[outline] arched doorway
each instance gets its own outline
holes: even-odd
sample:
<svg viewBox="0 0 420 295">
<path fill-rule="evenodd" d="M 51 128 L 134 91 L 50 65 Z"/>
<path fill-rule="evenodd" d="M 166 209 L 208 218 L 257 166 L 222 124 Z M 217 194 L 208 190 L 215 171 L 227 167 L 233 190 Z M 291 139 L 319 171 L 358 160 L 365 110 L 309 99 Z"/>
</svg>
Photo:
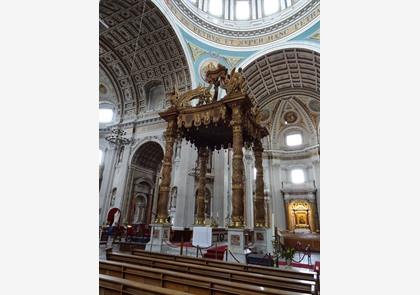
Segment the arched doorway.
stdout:
<svg viewBox="0 0 420 295">
<path fill-rule="evenodd" d="M 127 214 L 127 222 L 130 224 L 150 224 L 154 218 L 153 205 L 157 196 L 158 179 L 164 153 L 162 147 L 158 143 L 150 141 L 141 145 L 134 154 L 131 163 L 132 174 L 129 194 L 130 198 Z"/>
</svg>

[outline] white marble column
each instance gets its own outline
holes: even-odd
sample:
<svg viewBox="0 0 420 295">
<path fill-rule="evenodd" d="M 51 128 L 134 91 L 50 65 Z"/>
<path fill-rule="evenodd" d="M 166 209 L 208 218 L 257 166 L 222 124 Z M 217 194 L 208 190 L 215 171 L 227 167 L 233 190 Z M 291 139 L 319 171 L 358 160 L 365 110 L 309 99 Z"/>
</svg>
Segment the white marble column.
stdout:
<svg viewBox="0 0 420 295">
<path fill-rule="evenodd" d="M 101 211 L 100 216 L 100 224 L 106 222 L 107 213 L 109 205 L 109 199 L 112 188 L 113 180 L 113 176 L 115 168 L 115 160 L 117 152 L 115 147 L 108 147 L 104 153 L 103 163 L 104 167 L 103 178 L 101 188 L 99 194 L 99 202 Z"/>
<path fill-rule="evenodd" d="M 269 165 L 269 169 L 270 187 L 272 199 L 272 213 L 274 213 L 274 218 L 275 224 L 273 225 L 281 230 L 286 230 L 286 219 L 284 203 L 284 199 L 281 191 L 282 187 L 282 182 L 285 181 L 285 176 L 282 172 L 279 159 L 272 159 Z"/>
<path fill-rule="evenodd" d="M 315 182 L 316 190 L 316 202 L 317 208 L 318 218 L 320 218 L 320 165 L 319 156 L 316 156 L 316 157 L 312 159 L 313 170 L 313 174 Z"/>
<path fill-rule="evenodd" d="M 226 172 L 225 169 L 225 157 L 226 153 L 222 150 L 218 153 L 216 150 L 214 153 L 214 175 L 213 202 L 212 206 L 213 212 L 213 216 L 216 220 L 219 226 L 224 227 L 224 217 L 225 213 L 224 208 L 224 197 L 226 194 L 227 184 L 225 181 Z"/>
<path fill-rule="evenodd" d="M 122 212 L 122 216 L 121 221 L 122 219 L 123 223 L 127 223 L 129 222 L 128 217 L 129 205 L 131 200 L 133 184 L 133 179 L 134 169 L 133 169 L 130 164 L 128 170 L 129 171 L 127 176 L 126 178 L 126 182 L 124 190 L 124 196 L 125 196 L 122 200 L 121 210 Z"/>
<path fill-rule="evenodd" d="M 257 0 L 252 0 L 251 5 L 251 9 L 252 19 L 256 19 L 257 17 L 257 3 L 256 5 Z"/>
<path fill-rule="evenodd" d="M 198 0 L 198 8 L 204 10 L 203 6 L 203 2 L 205 1 L 202 0 Z"/>
<path fill-rule="evenodd" d="M 180 159 L 177 170 L 177 174 L 172 185 L 177 187 L 177 195 L 176 208 L 174 223 L 174 227 L 188 227 L 192 225 L 194 221 L 194 214 L 195 198 L 194 185 L 195 181 L 194 176 L 189 175 L 193 168 L 194 168 L 197 157 L 197 151 L 190 146 L 184 139 L 181 144 Z"/>
<path fill-rule="evenodd" d="M 250 228 L 254 228 L 254 192 L 253 194 L 254 186 L 254 159 L 251 150 L 245 149 L 245 176 L 246 180 L 245 189 L 245 202 L 244 204 L 245 210 L 246 226 Z"/>
<path fill-rule="evenodd" d="M 116 173 L 117 171 L 117 177 L 114 178 L 114 186 L 112 186 L 117 188 L 117 193 L 115 203 L 115 207 L 119 208 L 120 210 L 122 209 L 123 201 L 126 196 L 125 195 L 126 181 L 128 177 L 129 171 L 129 158 L 131 153 L 131 149 L 130 146 L 125 146 L 123 153 L 122 162 L 118 163 Z"/>
<path fill-rule="evenodd" d="M 235 11 L 233 10 L 235 10 L 235 6 L 233 5 L 235 5 L 234 1 L 229 1 L 230 5 L 229 10 L 230 14 L 229 12 L 229 18 L 230 20 L 234 20 Z"/>
<path fill-rule="evenodd" d="M 224 184 L 225 188 L 224 193 L 224 207 L 223 226 L 225 226 L 225 223 L 229 221 L 230 223 L 230 219 L 232 207 L 232 157 L 232 153 L 231 149 L 226 149 L 225 152 L 225 171 Z"/>
<path fill-rule="evenodd" d="M 161 171 L 159 170 L 156 175 L 155 178 L 155 184 L 153 192 L 152 213 L 151 211 L 151 223 L 154 223 L 157 215 L 157 204 L 158 200 L 159 188 L 161 177 Z"/>
<path fill-rule="evenodd" d="M 256 0 L 257 16 L 257 18 L 262 18 L 262 0 Z"/>
</svg>

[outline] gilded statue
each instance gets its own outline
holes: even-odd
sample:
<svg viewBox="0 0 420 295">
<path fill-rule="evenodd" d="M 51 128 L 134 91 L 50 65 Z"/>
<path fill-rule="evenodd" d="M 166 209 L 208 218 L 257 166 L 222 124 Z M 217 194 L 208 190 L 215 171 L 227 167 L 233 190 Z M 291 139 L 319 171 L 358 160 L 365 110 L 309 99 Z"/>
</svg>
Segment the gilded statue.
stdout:
<svg viewBox="0 0 420 295">
<path fill-rule="evenodd" d="M 180 94 L 179 93 L 178 89 L 175 87 L 173 87 L 172 92 L 169 93 L 170 97 L 169 95 L 169 98 L 171 106 L 178 106 L 178 102 Z"/>
<path fill-rule="evenodd" d="M 245 93 L 245 79 L 242 72 L 242 68 L 239 68 L 237 72 L 235 67 L 233 68 L 229 75 L 228 70 L 224 65 L 218 64 L 216 69 L 212 70 L 208 70 L 206 73 L 206 80 L 210 85 L 214 85 L 215 92 L 212 100 L 217 100 L 218 92 L 218 87 L 225 89 L 228 95 L 232 93 Z"/>
<path fill-rule="evenodd" d="M 174 86 L 173 90 L 169 94 L 169 98 L 171 107 L 175 107 L 179 108 L 184 107 L 191 107 L 191 101 L 194 99 L 198 99 L 198 105 L 208 104 L 212 102 L 212 96 L 210 92 L 210 87 L 204 87 L 200 85 L 200 86 L 194 89 L 185 92 L 181 94 L 179 92 Z"/>
<path fill-rule="evenodd" d="M 258 106 L 259 105 L 254 105 L 251 109 L 251 113 L 253 117 L 254 117 L 257 123 L 260 123 L 261 121 L 261 112 Z"/>
<path fill-rule="evenodd" d="M 242 68 L 239 68 L 237 72 L 236 69 L 237 68 L 233 68 L 229 76 L 228 77 L 222 80 L 221 87 L 226 90 L 226 91 L 228 95 L 232 93 L 240 93 L 244 94 L 245 92 L 245 79 L 242 72 Z"/>
<path fill-rule="evenodd" d="M 227 78 L 228 72 L 227 68 L 220 64 L 218 64 L 216 69 L 211 69 L 206 72 L 206 82 L 210 84 L 210 86 L 214 85 L 214 90 L 213 101 L 217 101 L 218 95 L 219 86 L 223 83 L 224 83 L 225 79 Z"/>
</svg>

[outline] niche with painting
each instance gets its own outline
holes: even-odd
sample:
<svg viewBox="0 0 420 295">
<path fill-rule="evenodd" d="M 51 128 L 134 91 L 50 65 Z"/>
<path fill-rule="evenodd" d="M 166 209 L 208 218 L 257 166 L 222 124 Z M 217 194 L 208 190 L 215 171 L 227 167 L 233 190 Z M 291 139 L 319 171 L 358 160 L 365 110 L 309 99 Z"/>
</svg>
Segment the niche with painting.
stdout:
<svg viewBox="0 0 420 295">
<path fill-rule="evenodd" d="M 316 231 L 314 219 L 314 205 L 306 200 L 294 200 L 289 202 L 288 207 L 287 221 L 288 225 L 288 230 L 295 232 L 314 232 Z"/>
</svg>

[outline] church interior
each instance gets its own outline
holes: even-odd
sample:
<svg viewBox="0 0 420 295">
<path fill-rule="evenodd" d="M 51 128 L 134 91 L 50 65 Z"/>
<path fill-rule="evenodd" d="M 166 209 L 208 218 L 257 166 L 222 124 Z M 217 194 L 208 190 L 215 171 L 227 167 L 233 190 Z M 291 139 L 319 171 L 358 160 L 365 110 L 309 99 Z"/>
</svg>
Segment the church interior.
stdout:
<svg viewBox="0 0 420 295">
<path fill-rule="evenodd" d="M 99 5 L 99 278 L 99 294 L 320 294 L 320 0 L 100 0 Z"/>
</svg>

